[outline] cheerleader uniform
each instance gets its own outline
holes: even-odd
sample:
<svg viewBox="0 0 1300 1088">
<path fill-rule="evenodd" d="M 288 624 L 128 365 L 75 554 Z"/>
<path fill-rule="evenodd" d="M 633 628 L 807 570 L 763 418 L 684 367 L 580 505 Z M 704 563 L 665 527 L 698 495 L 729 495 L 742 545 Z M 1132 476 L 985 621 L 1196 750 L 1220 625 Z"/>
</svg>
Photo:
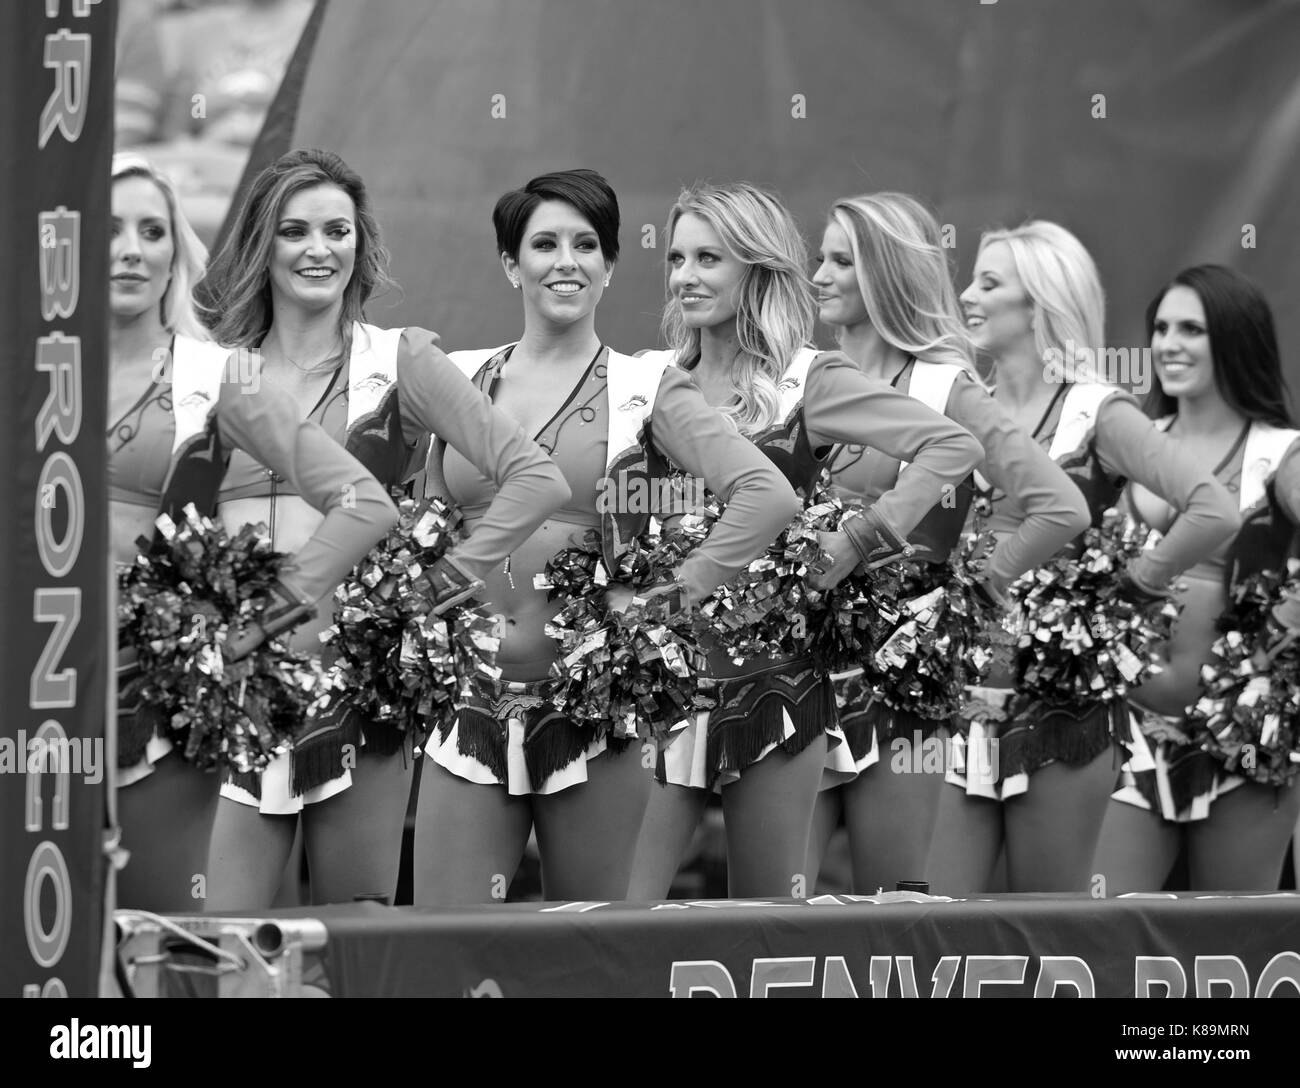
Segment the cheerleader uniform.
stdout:
<svg viewBox="0 0 1300 1088">
<path fill-rule="evenodd" d="M 449 556 L 469 575 L 478 579 L 529 536 L 538 523 L 570 496 L 565 482 L 545 453 L 466 381 L 437 344 L 437 335 L 419 327 L 387 329 L 354 323 L 348 364 L 336 371 L 309 416 L 340 447 L 354 454 L 385 488 L 397 488 L 409 477 L 414 452 L 432 431 L 494 483 L 497 491 L 474 520 L 473 533 Z M 257 808 L 266 815 L 294 814 L 351 786 L 344 748 L 390 756 L 414 741 L 405 732 L 387 724 L 364 720 L 344 704 L 296 741 L 292 751 L 271 763 L 263 773 L 233 776 L 222 786 L 222 796 Z M 230 526 L 247 520 L 245 499 L 263 500 L 273 540 L 277 521 L 302 503 L 299 491 L 279 473 L 266 470 L 250 458 L 235 455 L 220 495 L 222 516 Z M 318 648 L 320 632 L 332 622 L 329 611 L 294 634 L 295 648 Z M 333 580 L 336 587 L 351 564 Z"/>
<path fill-rule="evenodd" d="M 906 394 L 866 377 L 844 354 L 805 349 L 797 354 L 779 383 L 782 423 L 750 438 L 805 498 L 810 497 L 829 453 L 837 444 L 869 442 L 906 465 L 893 487 L 883 491 L 871 506 L 872 514 L 900 542 L 914 531 L 939 494 L 962 483 L 983 454 L 975 439 L 955 423 Z M 659 781 L 688 787 L 720 790 L 778 747 L 794 756 L 824 732 L 828 734 L 828 761 L 841 779 L 854 773 L 845 769 L 842 736 L 837 725 L 833 682 L 807 658 L 752 659 L 737 667 L 723 651 L 710 655 L 709 667 L 717 685 L 718 707 L 677 729 L 660 756 Z"/>
<path fill-rule="evenodd" d="M 1181 456 L 1178 445 L 1160 432 L 1128 393 L 1101 383 L 1063 383 L 1032 435 L 1078 486 L 1088 504 L 1092 526 L 1100 525 L 1103 514 L 1116 504 L 1126 480 L 1137 481 L 1181 512 L 1165 537 L 1130 566 L 1129 575 L 1140 589 L 1161 593 L 1179 574 L 1230 538 L 1240 523 L 1228 491 Z M 974 795 L 1000 801 L 1027 791 L 1032 772 L 1059 759 L 1070 765 L 1085 765 L 1113 744 L 1127 744 L 1131 734 L 1127 711 L 1118 700 L 1092 702 L 1047 711 L 1035 720 L 1028 717 L 1028 701 L 1013 690 L 1013 641 L 1003 636 L 986 687 L 969 690 L 970 701 L 959 724 L 965 735 L 954 738 L 948 781 Z M 986 527 L 999 536 L 1011 532 L 1025 512 L 1021 498 L 999 490 L 989 496 L 992 509 Z"/>
<path fill-rule="evenodd" d="M 1166 821 L 1183 823 L 1207 818 L 1214 799 L 1246 783 L 1246 778 L 1229 772 L 1191 740 L 1183 710 L 1198 701 L 1199 664 L 1210 657 L 1209 648 L 1221 633 L 1217 621 L 1235 585 L 1261 570 L 1285 571 L 1288 558 L 1296 554 L 1295 537 L 1300 500 L 1299 432 L 1253 421 L 1245 426 L 1237 442 L 1215 470 L 1215 477 L 1237 496 L 1243 526 L 1237 536 L 1182 574 L 1182 608 L 1166 650 L 1171 664 L 1136 691 L 1131 701 L 1134 725 L 1133 748 L 1114 799 L 1159 813 Z M 1125 493 L 1125 511 L 1141 524 L 1167 533 L 1177 513 L 1143 486 L 1131 484 Z M 1158 424 L 1164 430 L 1174 421 L 1171 416 Z"/>
<path fill-rule="evenodd" d="M 669 462 L 700 478 L 728 505 L 706 540 L 684 560 L 675 577 L 697 602 L 760 553 L 798 511 L 797 499 L 778 471 L 719 414 L 711 408 L 689 378 L 662 359 L 634 358 L 601 347 L 561 408 L 535 436 L 562 470 L 573 496 L 488 575 L 484 597 L 506 618 L 506 632 L 497 661 L 503 677 L 496 685 L 482 683 L 455 715 L 440 724 L 426 747 L 426 756 L 466 781 L 505 787 L 511 795 L 554 793 L 587 780 L 587 762 L 607 749 L 621 750 L 629 740 L 575 723 L 555 711 L 547 699 L 555 645 L 541 633 L 545 622 L 562 608 L 533 583 L 551 556 L 596 531 L 608 570 L 613 568 L 633 537 L 648 529 L 650 516 L 674 513 L 668 493 Z M 471 521 L 493 498 L 494 486 L 454 448 L 442 449 L 439 442 L 430 453 L 430 488 L 460 504 Z M 453 360 L 491 397 L 515 345 L 496 349 L 453 353 Z M 611 501 L 611 486 L 621 496 L 645 495 L 646 504 Z"/>
<path fill-rule="evenodd" d="M 232 354 L 224 348 L 177 334 L 170 348 L 171 367 L 108 430 L 110 502 L 165 514 L 180 523 L 185 505 L 192 502 L 201 515 L 213 517 L 221 478 L 233 457 L 266 465 L 293 486 L 320 515 L 320 523 L 280 572 L 281 586 L 301 604 L 310 605 L 327 593 L 397 520 L 392 502 L 364 467 L 313 424 L 299 420 L 293 400 L 248 371 L 236 382 L 227 367 Z M 174 746 L 174 736 L 156 715 L 119 708 L 118 786 L 128 786 L 152 773 L 152 766 Z M 127 538 L 124 525 L 114 527 L 113 552 L 117 560 L 135 551 L 134 534 Z M 139 518 L 123 519 L 139 526 Z"/>
<path fill-rule="evenodd" d="M 955 363 L 919 363 L 913 357 L 890 383 L 970 431 L 983 447 L 984 458 L 978 471 L 993 485 L 1018 499 L 1024 518 L 1001 535 L 988 561 L 985 578 L 993 597 L 1000 598 L 1019 575 L 1044 563 L 1089 525 L 1088 507 L 1077 487 L 1025 430 L 1021 429 L 971 373 Z M 932 720 L 890 705 L 888 692 L 875 692 L 860 668 L 835 680 L 840 723 L 848 744 L 831 752 L 828 767 L 834 777 L 858 773 L 880 760 L 880 747 L 896 737 L 931 736 L 951 719 Z M 921 596 L 945 585 L 950 554 L 958 546 L 975 490 L 975 477 L 967 476 L 948 497 L 932 506 L 908 538 L 915 550 L 912 559 L 923 568 L 906 596 Z M 833 490 L 870 505 L 896 484 L 902 465 L 898 459 L 873 448 L 855 443 L 836 447 L 828 460 Z"/>
</svg>

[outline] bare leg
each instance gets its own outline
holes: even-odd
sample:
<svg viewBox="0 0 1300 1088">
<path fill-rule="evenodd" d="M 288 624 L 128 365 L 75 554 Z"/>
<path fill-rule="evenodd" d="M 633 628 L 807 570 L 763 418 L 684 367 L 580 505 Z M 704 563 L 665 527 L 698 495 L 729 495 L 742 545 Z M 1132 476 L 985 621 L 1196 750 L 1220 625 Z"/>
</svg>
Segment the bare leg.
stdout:
<svg viewBox="0 0 1300 1088">
<path fill-rule="evenodd" d="M 220 784 L 219 773 L 199 771 L 173 751 L 154 764 L 152 774 L 118 791 L 118 810 L 123 845 L 131 854 L 127 865 L 117 876 L 117 905 L 124 908 L 162 912 L 191 913 L 201 910 L 208 865 L 208 855 Z"/>
<path fill-rule="evenodd" d="M 607 751 L 587 763 L 588 782 L 552 794 L 533 797 L 538 846 L 542 864 L 543 896 L 549 900 L 621 900 L 626 898 L 639 834 L 653 782 L 652 769 L 643 765 L 640 747 L 630 743 L 622 753 Z"/>
<path fill-rule="evenodd" d="M 387 756 L 367 755 L 363 748 L 353 772 L 350 788 L 326 800 L 305 807 L 303 814 L 305 848 L 307 852 L 313 904 L 349 902 L 358 894 L 383 894 L 393 903 L 400 864 L 402 830 L 410 794 L 414 765 L 412 755 L 400 751 Z"/>
<path fill-rule="evenodd" d="M 889 761 L 881 760 L 843 787 L 845 819 L 849 831 L 855 893 L 875 894 L 877 890 L 893 891 L 898 880 L 926 880 L 930 851 L 938 817 L 940 794 L 946 789 L 941 760 L 939 772 L 900 771 Z M 947 737 L 935 737 L 932 743 L 943 744 Z"/>
<path fill-rule="evenodd" d="M 805 870 L 808 878 L 808 890 L 811 894 L 815 890 L 821 871 L 821 867 L 832 837 L 844 814 L 843 793 L 850 783 L 822 790 L 818 793 L 810 832 Z"/>
<path fill-rule="evenodd" d="M 1191 890 L 1271 892 L 1278 889 L 1285 851 L 1300 809 L 1300 788 L 1295 785 L 1276 791 L 1271 787 L 1248 783 L 1214 800 L 1208 818 L 1189 825 L 1188 832 Z"/>
<path fill-rule="evenodd" d="M 932 895 L 959 896 L 987 893 L 995 866 L 1004 844 L 1004 803 L 996 800 L 971 796 L 961 787 L 950 785 L 940 791 L 936 831 L 933 836 L 928 867 Z"/>
<path fill-rule="evenodd" d="M 532 824 L 532 811 L 529 797 L 512 797 L 503 786 L 472 783 L 453 774 L 427 757 L 422 765 L 414 845 L 414 903 L 419 906 L 502 902 L 521 859 Z"/>
<path fill-rule="evenodd" d="M 689 848 L 706 806 L 709 790 L 669 784 L 652 784 L 638 837 L 627 898 L 633 901 L 655 901 L 667 898 L 681 863 Z"/>
<path fill-rule="evenodd" d="M 1087 764 L 1076 768 L 1057 761 L 1033 772 L 1028 792 L 1005 801 L 1008 888 L 1014 892 L 1088 892 L 1096 849 L 1106 811 L 1118 776 L 1115 753 L 1110 746 Z"/>
<path fill-rule="evenodd" d="M 1112 799 L 1108 805 L 1094 862 L 1094 881 L 1100 878 L 1099 887 L 1107 897 L 1134 892 L 1159 892 L 1164 886 L 1175 863 L 1182 840 L 1182 826 L 1165 820 L 1159 813 Z"/>
<path fill-rule="evenodd" d="M 298 820 L 297 815 L 262 815 L 256 807 L 222 797 L 218 805 L 209 860 L 208 897 L 204 907 L 206 912 L 267 910 L 277 894 L 292 847 Z"/>
<path fill-rule="evenodd" d="M 723 788 L 722 795 L 727 841 L 729 895 L 733 897 L 805 897 L 812 888 L 805 870 L 809 835 L 826 753 L 826 738 L 821 734 L 794 757 L 778 749 L 745 769 L 739 781 Z"/>
</svg>

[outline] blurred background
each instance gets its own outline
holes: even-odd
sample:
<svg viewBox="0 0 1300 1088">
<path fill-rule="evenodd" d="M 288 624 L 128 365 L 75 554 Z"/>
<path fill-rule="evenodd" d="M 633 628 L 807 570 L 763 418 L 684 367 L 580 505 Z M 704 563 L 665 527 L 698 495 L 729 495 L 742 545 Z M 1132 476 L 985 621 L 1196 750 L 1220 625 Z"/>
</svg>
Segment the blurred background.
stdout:
<svg viewBox="0 0 1300 1088">
<path fill-rule="evenodd" d="M 1256 279 L 1272 303 L 1293 389 L 1300 371 L 1300 3 L 1291 0 L 610 0 L 120 0 L 115 142 L 146 152 L 175 177 L 199 234 L 214 244 L 242 183 L 291 146 L 320 146 L 339 152 L 367 181 L 402 289 L 372 302 L 368 318 L 381 326 L 416 324 L 438 330 L 447 349 L 505 344 L 517 335 L 522 319 L 495 254 L 489 213 L 498 195 L 547 170 L 586 165 L 605 173 L 621 197 L 623 256 L 598 320 L 603 339 L 625 353 L 656 346 L 664 293 L 662 224 L 679 189 L 695 180 L 750 180 L 778 191 L 798 218 L 815 253 L 829 203 L 839 196 L 886 189 L 906 190 L 931 205 L 944 225 L 958 287 L 967 283 L 981 231 L 1035 217 L 1056 220 L 1076 233 L 1097 259 L 1108 295 L 1108 345 L 1141 350 L 1145 304 L 1174 272 L 1190 264 L 1218 260 Z M 692 896 L 725 894 L 718 814 L 713 807 L 676 892 Z M 835 851 L 821 887 L 844 887 L 843 853 Z M 525 867 L 513 895 L 534 894 L 535 867 Z"/>
</svg>

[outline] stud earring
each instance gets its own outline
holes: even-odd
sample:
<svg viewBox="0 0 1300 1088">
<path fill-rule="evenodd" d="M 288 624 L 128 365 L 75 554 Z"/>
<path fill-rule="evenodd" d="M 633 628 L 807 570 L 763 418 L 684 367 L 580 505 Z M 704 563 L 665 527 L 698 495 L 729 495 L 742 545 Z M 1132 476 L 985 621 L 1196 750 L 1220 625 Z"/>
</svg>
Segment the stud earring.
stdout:
<svg viewBox="0 0 1300 1088">
<path fill-rule="evenodd" d="M 520 289 L 520 283 L 518 279 L 511 277 L 510 282 L 513 289 Z"/>
<path fill-rule="evenodd" d="M 604 281 L 604 287 L 609 288 L 611 281 L 611 277 L 606 277 Z"/>
</svg>

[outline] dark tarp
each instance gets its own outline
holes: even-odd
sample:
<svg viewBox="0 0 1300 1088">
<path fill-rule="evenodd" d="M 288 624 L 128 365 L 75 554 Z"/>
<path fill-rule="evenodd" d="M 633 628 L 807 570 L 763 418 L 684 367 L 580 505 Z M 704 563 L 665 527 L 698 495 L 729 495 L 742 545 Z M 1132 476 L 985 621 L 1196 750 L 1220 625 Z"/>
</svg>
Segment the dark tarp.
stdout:
<svg viewBox="0 0 1300 1088">
<path fill-rule="evenodd" d="M 983 4 L 968 0 L 656 0 L 391 0 L 382 4 L 325 4 L 313 48 L 301 49 L 252 165 L 295 145 L 327 146 L 343 155 L 369 181 L 404 292 L 373 307 L 373 321 L 434 327 L 449 348 L 497 345 L 518 335 L 522 317 L 496 261 L 489 214 L 498 194 L 546 170 L 584 164 L 604 172 L 621 196 L 624 258 L 601 308 L 599 332 L 624 352 L 655 345 L 662 297 L 663 240 L 643 248 L 643 226 L 660 229 L 679 186 L 694 179 L 748 179 L 780 191 L 817 245 L 826 207 L 838 195 L 897 188 L 922 197 L 955 229 L 954 272 L 964 286 L 981 229 L 1037 216 L 1058 220 L 1083 238 L 1100 265 L 1110 302 L 1109 339 L 1112 346 L 1142 347 L 1141 315 L 1151 294 L 1174 270 L 1211 259 L 1239 268 L 1263 285 L 1279 318 L 1284 354 L 1293 375 L 1300 362 L 1300 186 L 1300 5 L 1290 0 L 1001 0 Z M 1254 226 L 1254 248 L 1242 247 L 1246 225 Z"/>
</svg>

